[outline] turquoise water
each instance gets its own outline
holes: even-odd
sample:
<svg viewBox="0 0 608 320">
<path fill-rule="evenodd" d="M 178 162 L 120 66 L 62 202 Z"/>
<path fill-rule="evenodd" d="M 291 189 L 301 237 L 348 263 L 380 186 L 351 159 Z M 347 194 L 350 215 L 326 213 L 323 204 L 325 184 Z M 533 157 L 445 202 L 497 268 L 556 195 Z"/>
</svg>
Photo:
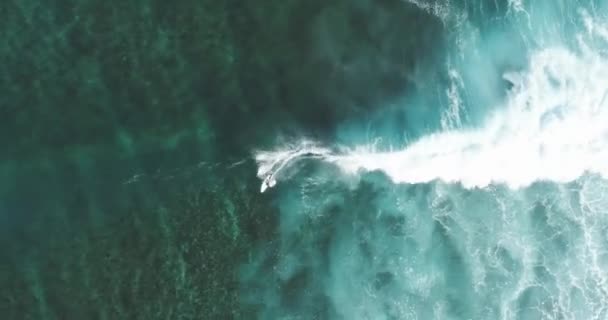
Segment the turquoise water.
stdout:
<svg viewBox="0 0 608 320">
<path fill-rule="evenodd" d="M 141 0 L 124 3 L 94 0 L 43 3 L 21 0 L 0 5 L 0 56 L 5 58 L 0 74 L 0 256 L 0 319 L 608 319 L 608 4 L 602 1 L 460 0 L 269 0 L 262 2 L 197 0 L 176 4 L 155 0 Z"/>
<path fill-rule="evenodd" d="M 327 143 L 304 137 L 256 153 L 263 190 L 277 200 L 280 213 L 278 241 L 266 247 L 241 269 L 247 301 L 260 304 L 262 319 L 603 319 L 608 318 L 606 207 L 608 127 L 606 113 L 608 23 L 606 5 L 601 2 L 562 1 L 548 2 L 509 1 L 502 6 L 489 2 L 410 1 L 442 20 L 446 33 L 440 66 L 423 71 L 416 89 L 377 114 L 338 128 L 338 138 Z M 396 124 L 392 110 L 404 110 L 407 126 Z M 446 74 L 442 81 L 430 81 L 433 71 Z"/>
</svg>

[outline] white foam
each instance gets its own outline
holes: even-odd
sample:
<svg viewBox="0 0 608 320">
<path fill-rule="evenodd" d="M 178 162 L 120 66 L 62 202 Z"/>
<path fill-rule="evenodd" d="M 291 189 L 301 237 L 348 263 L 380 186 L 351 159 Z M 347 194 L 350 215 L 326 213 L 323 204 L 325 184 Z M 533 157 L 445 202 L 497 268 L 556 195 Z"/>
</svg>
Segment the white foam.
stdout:
<svg viewBox="0 0 608 320">
<path fill-rule="evenodd" d="M 348 154 L 335 162 L 351 174 L 361 169 L 385 171 L 395 182 L 419 183 L 438 179 L 448 182 L 460 182 L 466 187 L 484 187 L 491 183 L 504 183 L 515 188 L 525 186 L 540 180 L 563 182 L 571 181 L 589 171 L 608 177 L 608 109 L 606 98 L 608 94 L 608 62 L 592 54 L 577 55 L 564 49 L 554 48 L 541 51 L 532 57 L 529 71 L 522 79 L 523 83 L 509 98 L 505 107 L 494 115 L 482 128 L 445 132 L 425 137 L 400 152 Z"/>
<path fill-rule="evenodd" d="M 493 183 L 503 183 L 515 188 L 525 186 L 540 180 L 563 182 L 571 181 L 587 172 L 594 172 L 608 178 L 608 61 L 587 51 L 577 54 L 562 48 L 551 48 L 540 51 L 531 57 L 529 70 L 515 78 L 510 74 L 504 75 L 511 81 L 518 81 L 504 107 L 490 118 L 484 126 L 476 129 L 449 130 L 424 137 L 402 150 L 391 152 L 373 152 L 366 148 L 340 154 L 331 153 L 328 149 L 319 147 L 308 141 L 279 151 L 257 153 L 256 158 L 260 165 L 258 175 L 265 180 L 262 191 L 276 183 L 277 174 L 291 162 L 307 154 L 335 163 L 347 173 L 356 173 L 360 171 L 381 170 L 397 183 L 422 183 L 438 179 L 447 182 L 460 182 L 466 187 L 483 187 Z"/>
<path fill-rule="evenodd" d="M 503 183 L 513 188 L 524 187 L 536 181 L 570 182 L 588 172 L 608 178 L 608 60 L 595 50 L 586 45 L 581 35 L 579 48 L 575 51 L 562 47 L 553 47 L 540 50 L 530 56 L 528 69 L 517 73 L 506 72 L 504 78 L 514 85 L 503 105 L 498 107 L 483 125 L 477 128 L 453 128 L 423 137 L 401 150 L 388 152 L 377 152 L 364 146 L 339 154 L 307 142 L 278 151 L 257 153 L 256 158 L 260 166 L 258 174 L 264 181 L 262 191 L 276 183 L 277 174 L 291 163 L 306 154 L 313 154 L 318 158 L 334 163 L 347 173 L 355 174 L 361 171 L 382 170 L 396 183 L 421 183 L 439 180 L 450 183 L 461 183 L 465 187 L 484 187 L 493 183 Z M 588 33 L 604 29 L 588 20 Z M 456 100 L 452 114 L 457 114 L 460 107 Z M 453 115 L 450 125 L 460 121 Z"/>
</svg>

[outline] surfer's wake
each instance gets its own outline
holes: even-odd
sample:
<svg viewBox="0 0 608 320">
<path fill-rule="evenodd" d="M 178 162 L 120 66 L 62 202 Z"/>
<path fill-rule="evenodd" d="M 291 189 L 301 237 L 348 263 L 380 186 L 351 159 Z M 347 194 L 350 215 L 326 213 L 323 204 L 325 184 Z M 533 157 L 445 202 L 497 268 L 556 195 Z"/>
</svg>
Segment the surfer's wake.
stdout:
<svg viewBox="0 0 608 320">
<path fill-rule="evenodd" d="M 256 153 L 256 159 L 259 165 L 258 176 L 263 180 L 261 191 L 274 186 L 281 177 L 281 172 L 295 162 L 304 158 L 315 158 L 337 164 L 345 173 L 354 174 L 361 170 L 365 171 L 378 170 L 385 172 L 395 183 L 421 183 L 438 180 L 450 183 L 461 183 L 466 187 L 484 187 L 492 183 L 503 183 L 513 188 L 524 187 L 536 181 L 570 182 L 587 172 L 608 176 L 608 61 L 583 47 L 583 53 L 574 53 L 562 48 L 544 49 L 531 57 L 528 71 L 520 75 L 508 74 L 504 77 L 514 84 L 504 106 L 490 116 L 486 123 L 480 128 L 450 130 L 426 136 L 399 151 L 388 152 L 350 151 L 335 153 L 309 142 L 303 142 L 278 151 Z M 356 150 L 370 150 L 364 147 Z"/>
</svg>

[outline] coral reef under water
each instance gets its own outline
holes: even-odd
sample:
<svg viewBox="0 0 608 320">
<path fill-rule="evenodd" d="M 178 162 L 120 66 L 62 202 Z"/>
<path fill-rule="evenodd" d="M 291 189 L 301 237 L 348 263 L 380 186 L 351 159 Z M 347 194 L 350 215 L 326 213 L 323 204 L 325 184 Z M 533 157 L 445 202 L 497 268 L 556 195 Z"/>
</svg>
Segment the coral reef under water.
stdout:
<svg viewBox="0 0 608 320">
<path fill-rule="evenodd" d="M 260 243 L 271 243 L 277 230 L 278 211 L 269 195 L 261 195 L 250 154 L 253 141 L 259 146 L 275 140 L 277 134 L 304 131 L 320 136 L 331 135 L 336 121 L 375 111 L 379 103 L 396 98 L 405 90 L 418 90 L 422 82 L 414 76 L 432 68 L 442 38 L 443 24 L 435 17 L 409 3 L 397 0 L 283 1 L 197 0 L 174 3 L 160 0 L 114 1 L 88 0 L 49 1 L 9 0 L 0 6 L 0 146 L 0 318 L 11 319 L 252 319 L 256 306 L 242 303 L 238 266 L 247 261 Z"/>
</svg>

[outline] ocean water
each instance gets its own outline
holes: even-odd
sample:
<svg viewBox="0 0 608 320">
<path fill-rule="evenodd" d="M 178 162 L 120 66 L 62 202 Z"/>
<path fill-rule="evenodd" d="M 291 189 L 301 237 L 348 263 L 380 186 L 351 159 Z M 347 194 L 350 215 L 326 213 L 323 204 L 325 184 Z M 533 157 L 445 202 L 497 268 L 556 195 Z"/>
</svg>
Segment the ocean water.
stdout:
<svg viewBox="0 0 608 320">
<path fill-rule="evenodd" d="M 608 4 L 601 1 L 440 1 L 406 0 L 440 20 L 444 27 L 445 44 L 439 48 L 442 63 L 423 71 L 444 73 L 443 81 L 419 84 L 420 89 L 406 93 L 384 110 L 337 126 L 335 138 L 319 141 L 305 135 L 276 142 L 275 147 L 254 149 L 262 191 L 275 200 L 280 212 L 277 240 L 262 247 L 240 268 L 245 302 L 258 305 L 262 319 L 608 319 Z M 402 109 L 406 118 L 416 120 L 409 126 L 395 126 L 391 110 Z"/>
<path fill-rule="evenodd" d="M 118 1 L 84 0 L 46 1 L 8 0 L 0 4 L 0 214 L 0 319 L 281 319 L 285 320 L 518 319 L 608 319 L 608 2 L 597 0 L 262 0 Z"/>
</svg>

